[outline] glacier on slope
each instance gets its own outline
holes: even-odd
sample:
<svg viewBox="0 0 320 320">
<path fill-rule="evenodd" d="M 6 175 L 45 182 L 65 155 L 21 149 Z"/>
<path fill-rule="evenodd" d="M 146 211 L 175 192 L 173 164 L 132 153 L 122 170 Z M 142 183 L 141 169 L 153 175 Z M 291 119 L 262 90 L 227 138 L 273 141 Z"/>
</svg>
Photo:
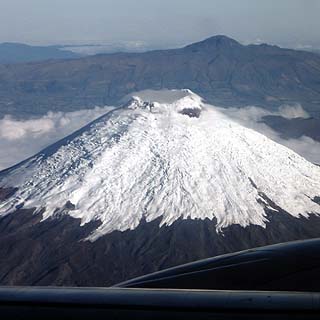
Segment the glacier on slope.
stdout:
<svg viewBox="0 0 320 320">
<path fill-rule="evenodd" d="M 320 214 L 320 206 L 314 200 L 320 193 L 320 168 L 309 162 L 291 150 L 274 142 L 266 137 L 233 121 L 214 107 L 205 104 L 200 97 L 188 90 L 173 90 L 164 92 L 146 91 L 139 93 L 123 106 L 110 112 L 78 131 L 23 162 L 0 173 L 0 187 L 18 187 L 14 195 L 0 204 L 0 216 L 15 211 L 18 207 L 43 209 L 43 219 L 59 214 L 68 214 L 81 220 L 82 225 L 94 220 L 100 220 L 101 224 L 90 237 L 90 241 L 115 230 L 123 231 L 136 228 L 143 218 L 148 222 L 161 217 L 161 224 L 169 225 L 178 219 L 217 219 L 217 231 L 232 224 L 239 224 L 244 227 L 253 224 L 264 226 L 267 221 L 265 207 L 277 212 L 280 207 L 294 217 L 307 216 L 311 213 Z"/>
</svg>

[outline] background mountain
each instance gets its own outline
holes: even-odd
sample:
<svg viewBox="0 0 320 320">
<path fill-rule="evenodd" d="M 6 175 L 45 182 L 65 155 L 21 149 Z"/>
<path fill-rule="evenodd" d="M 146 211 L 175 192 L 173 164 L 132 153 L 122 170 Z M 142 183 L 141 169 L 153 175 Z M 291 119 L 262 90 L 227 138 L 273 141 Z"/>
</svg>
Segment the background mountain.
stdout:
<svg viewBox="0 0 320 320">
<path fill-rule="evenodd" d="M 200 42 L 178 49 L 152 51 L 144 53 L 126 53 L 104 54 L 77 59 L 57 61 L 51 61 L 14 65 L 0 65 L 0 105 L 1 115 L 9 113 L 20 117 L 45 113 L 49 110 L 61 110 L 68 111 L 100 105 L 110 105 L 119 104 L 119 99 L 129 93 L 146 89 L 175 89 L 188 88 L 205 98 L 210 103 L 222 106 L 236 106 L 255 105 L 268 108 L 275 108 L 284 103 L 301 103 L 311 116 L 319 118 L 320 94 L 320 56 L 314 53 L 285 49 L 265 44 L 245 46 L 225 36 L 216 36 Z"/>
<path fill-rule="evenodd" d="M 57 47 L 53 46 L 33 46 L 20 43 L 12 43 L 9 42 L 5 43 L 0 43 L 0 64 L 4 64 L 21 63 L 27 62 L 47 60 L 56 59 L 68 59 L 80 57 L 82 55 L 69 51 L 61 50 Z"/>
</svg>

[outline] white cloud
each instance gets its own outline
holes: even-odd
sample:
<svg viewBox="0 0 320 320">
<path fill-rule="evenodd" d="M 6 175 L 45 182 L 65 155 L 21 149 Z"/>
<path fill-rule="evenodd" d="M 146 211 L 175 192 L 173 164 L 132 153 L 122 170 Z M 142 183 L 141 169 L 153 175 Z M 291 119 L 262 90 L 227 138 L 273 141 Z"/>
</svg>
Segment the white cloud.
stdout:
<svg viewBox="0 0 320 320">
<path fill-rule="evenodd" d="M 49 112 L 41 118 L 30 119 L 26 120 L 17 120 L 8 115 L 0 120 L 0 170 L 7 168 L 31 156 L 47 146 L 75 131 L 100 116 L 111 110 L 111 107 L 97 107 L 93 109 L 86 109 L 68 113 L 60 112 Z"/>
<path fill-rule="evenodd" d="M 300 104 L 297 104 L 293 105 L 283 105 L 279 107 L 279 115 L 280 115 L 285 118 L 289 119 L 298 118 L 302 118 L 306 119 L 310 117 L 310 115 L 304 110 Z"/>
<path fill-rule="evenodd" d="M 320 164 L 320 143 L 307 136 L 302 136 L 297 139 L 285 139 L 281 137 L 281 134 L 271 128 L 266 124 L 262 122 L 262 117 L 270 115 L 277 116 L 281 116 L 288 119 L 297 118 L 309 118 L 309 114 L 304 110 L 300 104 L 296 104 L 294 105 L 283 105 L 278 110 L 272 111 L 253 106 L 249 106 L 244 108 L 235 108 L 221 109 L 221 111 L 243 125 L 253 129 L 263 134 L 274 141 L 291 149 L 299 154 L 311 162 L 318 164 Z"/>
<path fill-rule="evenodd" d="M 295 103 L 297 104 L 289 105 L 285 104 L 280 106 L 278 109 L 273 111 L 258 107 L 254 106 L 250 106 L 239 108 L 235 108 L 221 109 L 226 114 L 227 114 L 233 118 L 238 119 L 242 121 L 252 121 L 256 122 L 261 120 L 264 116 L 272 115 L 275 116 L 279 116 L 283 117 L 287 119 L 301 118 L 306 119 L 310 117 L 310 116 L 303 108 L 300 103 Z"/>
<path fill-rule="evenodd" d="M 299 154 L 303 156 L 308 160 L 314 163 L 319 164 L 320 164 L 320 143 L 307 136 L 303 136 L 298 139 L 290 139 L 286 140 L 282 139 L 277 142 L 284 144 L 285 145 Z"/>
</svg>

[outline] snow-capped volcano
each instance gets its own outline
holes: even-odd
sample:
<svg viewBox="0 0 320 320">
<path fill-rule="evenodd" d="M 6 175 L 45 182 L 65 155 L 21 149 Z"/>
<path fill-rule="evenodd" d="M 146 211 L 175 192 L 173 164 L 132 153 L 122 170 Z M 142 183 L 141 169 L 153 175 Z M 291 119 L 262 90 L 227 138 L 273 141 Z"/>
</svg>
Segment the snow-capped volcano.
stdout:
<svg viewBox="0 0 320 320">
<path fill-rule="evenodd" d="M 320 169 L 289 149 L 276 143 L 264 136 L 233 121 L 216 108 L 205 104 L 200 97 L 188 90 L 174 90 L 165 92 L 147 91 L 138 93 L 123 106 L 110 112 L 78 131 L 23 162 L 0 173 L 0 188 L 14 187 L 19 189 L 12 196 L 0 204 L 0 215 L 6 215 L 21 207 L 43 209 L 43 219 L 60 214 L 67 214 L 81 219 L 82 225 L 96 219 L 102 222 L 90 237 L 91 241 L 115 230 L 123 231 L 136 228 L 142 220 L 151 221 L 161 217 L 161 224 L 169 225 L 179 219 L 216 219 L 218 231 L 232 224 L 239 224 L 244 227 L 252 224 L 264 226 L 267 222 L 265 208 L 275 211 L 283 210 L 295 217 L 307 216 L 311 213 L 320 214 L 320 206 L 316 200 L 320 193 Z"/>
</svg>

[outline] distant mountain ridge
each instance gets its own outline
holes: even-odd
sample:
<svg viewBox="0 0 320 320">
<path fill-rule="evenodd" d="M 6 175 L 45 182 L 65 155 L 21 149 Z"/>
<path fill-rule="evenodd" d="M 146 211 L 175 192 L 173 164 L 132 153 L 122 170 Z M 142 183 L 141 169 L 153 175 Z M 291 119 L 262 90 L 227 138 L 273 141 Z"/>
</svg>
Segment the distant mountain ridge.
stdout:
<svg viewBox="0 0 320 320">
<path fill-rule="evenodd" d="M 235 106 L 256 105 L 269 108 L 277 108 L 280 104 L 299 102 L 312 116 L 320 117 L 320 56 L 313 53 L 282 48 L 265 44 L 259 45 L 243 45 L 225 36 L 215 36 L 179 49 L 149 51 L 144 53 L 126 53 L 102 54 L 76 59 L 4 66 L 0 66 L 0 107 L 2 114 L 9 113 L 21 116 L 43 114 L 50 110 L 61 110 L 68 111 L 98 105 L 118 104 L 120 99 L 131 92 L 147 89 L 179 89 L 188 88 L 203 97 L 212 104 L 224 106 Z"/>
<path fill-rule="evenodd" d="M 56 47 L 52 46 L 34 46 L 21 43 L 6 42 L 4 43 L 0 43 L 0 64 L 22 63 L 46 60 L 57 59 L 68 59 L 80 57 L 81 55 L 70 51 L 62 50 Z"/>
</svg>

